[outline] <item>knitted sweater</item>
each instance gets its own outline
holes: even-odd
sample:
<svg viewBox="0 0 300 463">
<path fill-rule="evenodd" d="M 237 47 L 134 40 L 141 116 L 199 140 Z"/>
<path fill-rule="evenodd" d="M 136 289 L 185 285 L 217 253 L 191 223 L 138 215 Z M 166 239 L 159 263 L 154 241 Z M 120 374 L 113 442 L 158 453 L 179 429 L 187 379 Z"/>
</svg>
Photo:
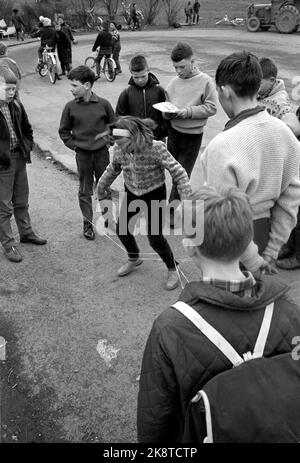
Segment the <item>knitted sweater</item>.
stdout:
<svg viewBox="0 0 300 463">
<path fill-rule="evenodd" d="M 282 79 L 277 79 L 273 88 L 269 91 L 267 95 L 263 95 L 258 97 L 258 104 L 265 106 L 267 110 L 271 115 L 280 119 L 287 113 L 293 112 L 288 94 L 285 88 L 285 85 Z"/>
<path fill-rule="evenodd" d="M 186 119 L 172 119 L 171 122 L 172 127 L 179 132 L 195 134 L 199 134 L 203 132 L 203 129 L 207 122 L 208 117 L 212 116 L 216 113 L 217 107 L 217 96 L 214 83 L 208 75 L 202 72 L 198 72 L 191 77 L 187 79 L 185 79 L 178 77 L 173 78 L 166 88 L 166 99 L 180 109 L 188 108 L 189 117 Z"/>
<path fill-rule="evenodd" d="M 300 146 L 299 142 L 287 126 L 280 120 L 270 115 L 265 110 L 245 119 L 233 127 L 217 135 L 208 145 L 200 157 L 201 166 L 200 183 L 216 186 L 222 185 L 238 187 L 249 195 L 255 218 L 271 217 L 271 227 L 268 244 L 263 254 L 276 258 L 281 245 L 287 241 L 290 233 L 296 223 L 297 212 L 300 204 L 300 185 L 299 176 Z M 262 259 L 257 252 L 257 246 L 252 242 L 241 260 L 250 271 L 256 271 L 262 263 Z"/>
<path fill-rule="evenodd" d="M 169 171 L 175 184 L 177 185 L 181 198 L 188 198 L 192 192 L 188 176 L 185 170 L 173 157 L 168 151 L 164 142 L 154 140 L 152 146 L 148 148 L 142 153 L 137 153 L 131 154 L 127 153 L 123 154 L 120 148 L 116 144 L 114 147 L 113 159 L 99 180 L 97 189 L 99 197 L 101 197 L 106 188 L 112 183 L 123 170 L 124 182 L 129 191 L 138 196 L 148 193 L 162 186 L 165 182 L 165 168 Z"/>
</svg>

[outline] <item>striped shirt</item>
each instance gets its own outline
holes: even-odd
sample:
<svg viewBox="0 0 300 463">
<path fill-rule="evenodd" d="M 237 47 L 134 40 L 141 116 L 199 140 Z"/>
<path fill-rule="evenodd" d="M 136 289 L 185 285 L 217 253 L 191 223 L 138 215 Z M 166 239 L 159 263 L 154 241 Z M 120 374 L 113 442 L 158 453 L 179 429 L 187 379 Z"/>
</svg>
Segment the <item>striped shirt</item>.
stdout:
<svg viewBox="0 0 300 463">
<path fill-rule="evenodd" d="M 10 150 L 11 150 L 17 147 L 18 143 L 18 139 L 14 128 L 11 116 L 9 109 L 8 104 L 4 102 L 0 102 L 0 109 L 5 118 L 6 121 L 9 129 L 10 137 Z"/>
</svg>

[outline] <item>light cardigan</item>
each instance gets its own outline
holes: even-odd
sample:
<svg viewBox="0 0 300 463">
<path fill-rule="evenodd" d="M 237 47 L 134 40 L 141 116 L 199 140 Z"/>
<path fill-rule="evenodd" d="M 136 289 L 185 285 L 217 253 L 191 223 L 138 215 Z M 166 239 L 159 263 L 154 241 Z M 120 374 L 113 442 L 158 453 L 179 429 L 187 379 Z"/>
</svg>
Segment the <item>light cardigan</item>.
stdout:
<svg viewBox="0 0 300 463">
<path fill-rule="evenodd" d="M 300 184 L 299 177 L 300 143 L 288 127 L 280 120 L 268 114 L 266 110 L 243 120 L 233 127 L 217 135 L 208 145 L 200 157 L 200 183 L 215 186 L 236 186 L 248 194 L 254 213 L 254 220 L 265 217 L 271 217 L 271 227 L 268 244 L 264 252 L 265 255 L 276 259 L 281 245 L 287 242 L 290 234 L 296 223 L 297 212 L 300 205 Z M 257 246 L 252 242 L 242 257 L 241 260 L 248 270 L 255 271 L 262 265 L 262 257 L 258 255 Z"/>
<path fill-rule="evenodd" d="M 173 119 L 170 121 L 173 128 L 180 132 L 194 134 L 199 134 L 203 132 L 203 129 L 207 122 L 208 117 L 212 116 L 216 113 L 217 107 L 217 94 L 213 80 L 205 73 L 198 71 L 196 74 L 189 78 L 185 79 L 178 77 L 173 78 L 166 88 L 166 100 L 170 102 L 180 109 L 187 109 L 188 113 L 188 119 Z"/>
<path fill-rule="evenodd" d="M 154 141 L 152 146 L 147 148 L 141 153 L 130 154 L 128 153 L 123 153 L 118 145 L 114 145 L 113 159 L 106 169 L 99 180 L 97 188 L 98 196 L 101 197 L 106 188 L 111 185 L 120 173 L 123 172 L 124 182 L 129 191 L 138 196 L 148 193 L 162 186 L 165 182 L 165 168 L 169 171 L 172 177 L 173 181 L 177 186 L 181 198 L 186 199 L 192 194 L 192 190 L 188 176 L 185 170 L 168 151 L 165 144 L 161 141 Z"/>
</svg>

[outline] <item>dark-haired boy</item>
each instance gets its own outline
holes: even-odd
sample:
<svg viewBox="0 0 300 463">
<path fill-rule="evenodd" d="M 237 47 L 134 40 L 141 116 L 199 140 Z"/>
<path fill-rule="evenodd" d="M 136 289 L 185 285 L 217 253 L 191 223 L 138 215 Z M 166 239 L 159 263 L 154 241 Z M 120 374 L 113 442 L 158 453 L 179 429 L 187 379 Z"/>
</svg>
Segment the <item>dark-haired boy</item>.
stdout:
<svg viewBox="0 0 300 463">
<path fill-rule="evenodd" d="M 33 134 L 31 125 L 24 107 L 15 97 L 18 81 L 16 76 L 12 70 L 5 66 L 0 67 L 0 131 L 1 135 L 0 140 L 0 241 L 3 247 L 6 258 L 13 262 L 18 262 L 22 261 L 22 256 L 16 246 L 11 226 L 11 218 L 14 213 L 14 215 L 20 236 L 20 243 L 31 243 L 37 245 L 45 245 L 47 241 L 37 236 L 32 229 L 29 213 L 29 188 L 26 168 L 26 164 L 31 162 L 30 153 L 33 147 Z"/>
<path fill-rule="evenodd" d="M 278 73 L 278 69 L 274 61 L 269 58 L 263 57 L 259 61 L 262 71 L 262 79 L 258 95 L 258 100 L 259 104 L 263 105 L 271 115 L 280 119 L 289 127 L 298 138 L 300 134 L 300 124 L 295 112 L 292 108 L 290 100 L 283 80 L 277 78 Z"/>
<path fill-rule="evenodd" d="M 93 216 L 92 199 L 94 179 L 94 175 L 96 184 L 109 163 L 109 154 L 106 141 L 102 138 L 95 140 L 97 134 L 105 131 L 108 125 L 114 121 L 115 117 L 113 109 L 108 100 L 98 97 L 92 90 L 95 79 L 95 74 L 89 67 L 82 65 L 72 69 L 68 75 L 71 85 L 71 92 L 75 99 L 67 103 L 62 113 L 59 130 L 59 134 L 62 140 L 67 147 L 76 152 L 76 160 L 79 177 L 79 203 L 83 217 L 83 233 L 85 238 L 91 240 L 95 239 L 95 235 L 92 224 Z"/>
<path fill-rule="evenodd" d="M 109 21 L 104 21 L 102 25 L 102 30 L 98 34 L 94 44 L 91 51 L 95 52 L 99 48 L 98 54 L 95 60 L 96 64 L 96 73 L 99 79 L 100 78 L 101 66 L 101 62 L 104 56 L 108 58 L 112 55 L 113 42 L 113 38 L 112 34 L 109 29 L 110 29 L 110 25 Z"/>
<path fill-rule="evenodd" d="M 262 73 L 258 59 L 250 53 L 244 52 L 231 54 L 222 60 L 217 69 L 216 82 L 219 100 L 224 110 L 230 119 L 226 125 L 224 131 L 216 136 L 207 146 L 201 157 L 201 182 L 214 186 L 221 185 L 236 186 L 248 194 L 254 213 L 254 239 L 240 260 L 248 270 L 255 271 L 259 269 L 269 272 L 277 272 L 273 265 L 281 246 L 286 242 L 295 225 L 300 199 L 299 165 L 300 157 L 300 144 L 286 124 L 271 115 L 262 107 L 257 104 L 257 94 L 261 85 Z"/>
<path fill-rule="evenodd" d="M 184 245 L 188 254 L 199 269 L 200 280 L 187 283 L 178 300 L 189 305 L 226 339 L 243 359 L 243 353 L 253 351 L 266 306 L 274 302 L 272 322 L 265 349 L 268 357 L 293 351 L 292 339 L 299 334 L 300 324 L 300 309 L 285 297 L 288 287 L 276 277 L 272 278 L 263 276 L 255 280 L 251 272 L 241 272 L 239 265 L 240 258 L 253 238 L 253 222 L 252 211 L 246 194 L 235 188 L 214 188 L 202 187 L 195 199 L 203 201 L 204 223 L 204 238 L 201 244 L 191 238 L 185 238 Z M 140 376 L 137 413 L 138 442 L 151 443 L 166 442 L 170 443 L 191 442 L 183 440 L 186 411 L 190 401 L 196 394 L 210 379 L 232 367 L 226 358 L 191 321 L 174 308 L 170 307 L 163 311 L 154 322 L 144 352 Z M 202 438 L 206 436 L 204 422 Z M 203 220 L 202 211 L 198 220 Z"/>
<path fill-rule="evenodd" d="M 177 76 L 171 80 L 166 89 L 166 99 L 180 110 L 175 113 L 164 113 L 164 117 L 170 120 L 171 124 L 168 135 L 168 149 L 176 160 L 182 165 L 190 178 L 194 166 L 198 156 L 202 141 L 203 131 L 209 117 L 213 116 L 216 112 L 217 108 L 217 96 L 213 80 L 206 74 L 200 71 L 195 64 L 192 47 L 186 42 L 178 42 L 171 52 L 171 59 L 176 72 Z M 169 201 L 180 199 L 177 188 L 173 185 L 170 195 Z M 172 218 L 170 224 L 172 227 Z"/>
<path fill-rule="evenodd" d="M 157 126 L 154 130 L 154 135 L 156 140 L 161 140 L 168 135 L 168 125 L 166 121 L 162 116 L 162 113 L 153 107 L 153 104 L 166 101 L 164 89 L 160 86 L 157 78 L 154 74 L 150 72 L 148 63 L 144 55 L 138 54 L 131 59 L 129 66 L 131 77 L 128 83 L 130 85 L 120 94 L 116 108 L 116 116 L 124 116 L 128 115 L 141 118 L 150 118 L 156 122 Z"/>
</svg>

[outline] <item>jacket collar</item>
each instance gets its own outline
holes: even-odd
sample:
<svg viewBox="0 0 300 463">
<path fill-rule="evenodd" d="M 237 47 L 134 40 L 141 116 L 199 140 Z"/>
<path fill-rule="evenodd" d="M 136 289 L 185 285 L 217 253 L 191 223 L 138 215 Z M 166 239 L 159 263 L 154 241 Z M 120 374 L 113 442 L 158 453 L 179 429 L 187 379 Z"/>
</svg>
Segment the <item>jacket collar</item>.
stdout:
<svg viewBox="0 0 300 463">
<path fill-rule="evenodd" d="M 263 308 L 267 305 L 280 297 L 288 291 L 289 287 L 276 276 L 263 276 L 255 280 L 256 282 L 254 296 L 240 296 L 233 293 L 199 281 L 195 281 L 187 284 L 180 295 L 179 300 L 180 300 L 189 304 L 194 304 L 200 301 L 232 310 L 257 310 Z"/>
<path fill-rule="evenodd" d="M 265 106 L 256 106 L 256 107 L 242 111 L 238 114 L 229 120 L 226 124 L 224 130 L 225 131 L 235 126 L 242 121 L 260 112 L 265 110 Z"/>
<path fill-rule="evenodd" d="M 148 80 L 147 83 L 144 88 L 147 88 L 159 84 L 159 80 L 158 79 L 153 73 L 149 72 L 148 76 Z M 133 79 L 132 75 L 128 83 L 129 85 L 133 85 L 135 87 L 139 89 L 143 88 L 138 86 L 137 86 Z"/>
</svg>

